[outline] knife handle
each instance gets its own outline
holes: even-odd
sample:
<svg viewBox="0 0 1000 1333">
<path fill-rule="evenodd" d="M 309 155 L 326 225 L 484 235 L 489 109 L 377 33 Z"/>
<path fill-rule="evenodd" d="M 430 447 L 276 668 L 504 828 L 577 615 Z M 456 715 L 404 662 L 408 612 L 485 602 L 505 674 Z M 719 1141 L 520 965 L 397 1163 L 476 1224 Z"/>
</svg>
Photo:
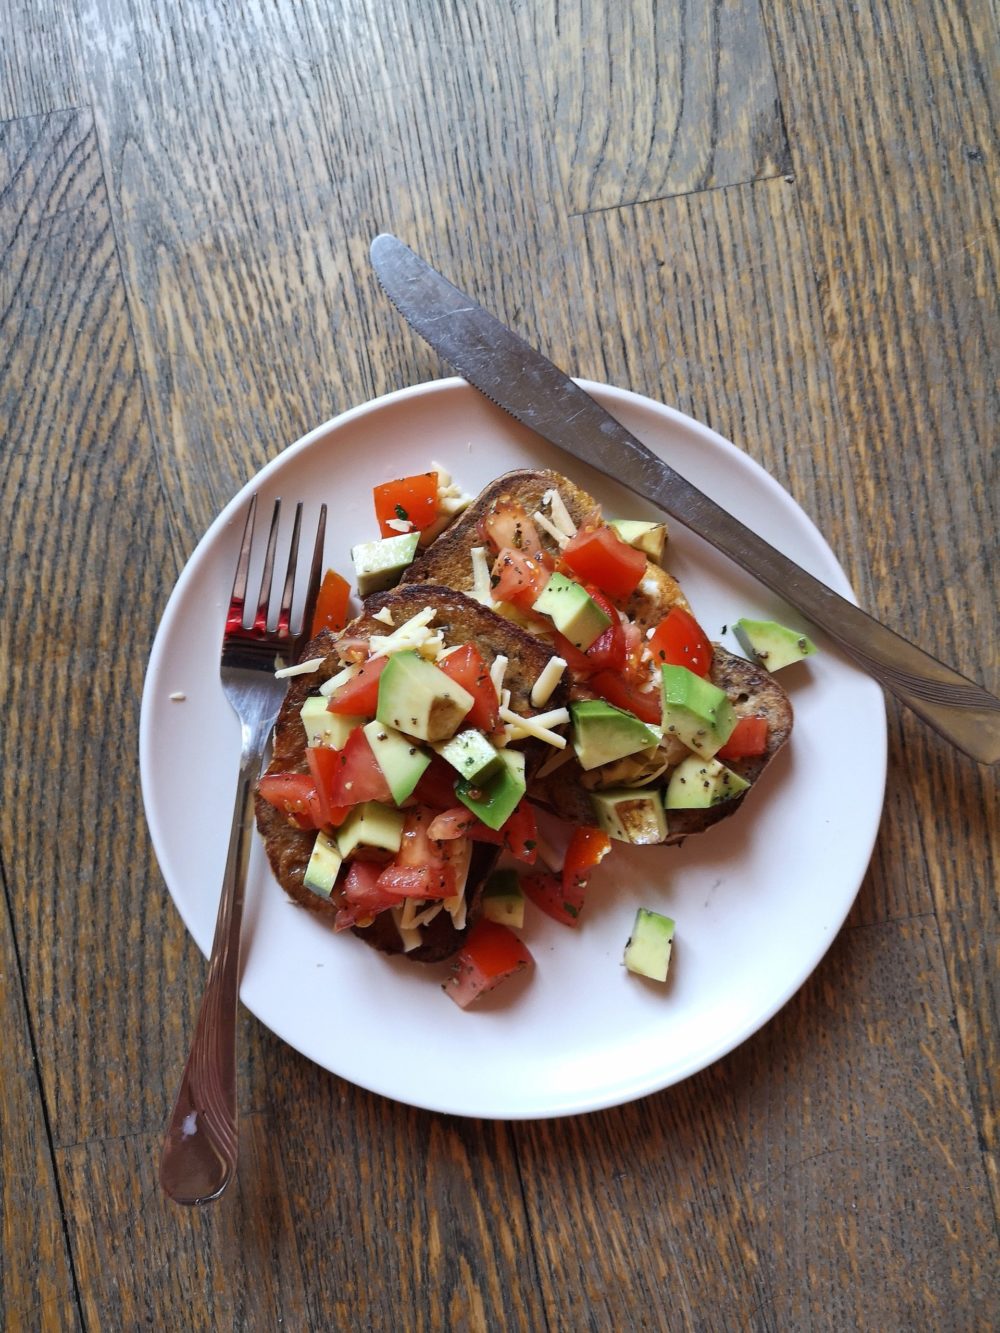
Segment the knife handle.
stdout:
<svg viewBox="0 0 1000 1333">
<path fill-rule="evenodd" d="M 683 522 L 824 630 L 856 663 L 957 748 L 979 762 L 990 764 L 1000 761 L 1000 699 L 932 656 L 825 586 L 674 471 L 616 422 L 617 429 L 629 438 L 627 446 L 645 472 L 645 489 L 638 492 Z"/>
</svg>

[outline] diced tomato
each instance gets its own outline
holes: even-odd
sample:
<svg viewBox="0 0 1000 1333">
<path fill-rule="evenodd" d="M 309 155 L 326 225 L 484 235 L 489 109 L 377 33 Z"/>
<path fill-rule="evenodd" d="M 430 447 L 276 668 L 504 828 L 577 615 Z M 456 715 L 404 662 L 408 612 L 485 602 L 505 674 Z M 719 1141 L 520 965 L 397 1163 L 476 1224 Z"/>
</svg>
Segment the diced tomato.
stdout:
<svg viewBox="0 0 1000 1333">
<path fill-rule="evenodd" d="M 331 695 L 327 706 L 329 711 L 343 715 L 356 715 L 374 719 L 377 710 L 379 678 L 388 661 L 388 656 L 383 655 L 371 658 L 362 665 L 356 675 L 342 685 Z"/>
<path fill-rule="evenodd" d="M 456 770 L 445 760 L 435 755 L 421 776 L 413 793 L 414 797 L 419 804 L 435 811 L 446 811 L 455 806 L 455 784 L 457 777 Z"/>
<path fill-rule="evenodd" d="M 619 599 L 628 597 L 638 585 L 646 571 L 647 561 L 645 554 L 625 543 L 610 525 L 583 527 L 561 552 L 561 560 L 581 581 L 594 584 L 610 596 Z"/>
<path fill-rule="evenodd" d="M 499 552 L 491 573 L 491 592 L 494 600 L 509 603 L 524 610 L 530 610 L 544 588 L 550 576 L 549 570 L 535 557 L 510 547 L 503 547 Z"/>
<path fill-rule="evenodd" d="M 649 647 L 657 666 L 663 664 L 682 665 L 701 677 L 707 676 L 712 666 L 713 654 L 712 646 L 695 618 L 681 606 L 674 605 L 649 639 Z"/>
<path fill-rule="evenodd" d="M 430 837 L 429 828 L 434 819 L 434 811 L 421 806 L 416 806 L 406 811 L 401 845 L 396 857 L 396 863 L 403 866 L 422 866 L 444 863 L 445 858 L 438 841 Z"/>
<path fill-rule="evenodd" d="M 594 674 L 587 682 L 588 687 L 611 704 L 632 713 L 646 723 L 658 725 L 662 718 L 661 698 L 659 690 L 643 691 L 619 675 L 610 671 Z"/>
<path fill-rule="evenodd" d="M 611 850 L 611 839 L 606 833 L 595 828 L 582 826 L 575 829 L 568 847 L 562 871 L 563 892 L 568 893 L 586 888 L 591 870 L 597 866 Z"/>
<path fill-rule="evenodd" d="M 626 665 L 626 643 L 625 628 L 614 606 L 600 590 L 592 585 L 587 585 L 586 591 L 609 618 L 610 624 L 585 652 L 581 652 L 565 636 L 558 632 L 554 635 L 556 652 L 566 660 L 571 675 L 579 679 L 584 679 L 599 671 L 620 673 Z"/>
<path fill-rule="evenodd" d="M 477 529 L 481 537 L 492 546 L 493 550 L 499 552 L 506 548 L 534 557 L 538 556 L 543 550 L 537 529 L 520 502 L 502 498 L 493 504 L 490 512 L 478 522 Z"/>
<path fill-rule="evenodd" d="M 343 930 L 361 922 L 368 923 L 377 914 L 398 904 L 400 900 L 397 895 L 379 887 L 378 883 L 383 867 L 377 863 L 353 860 L 348 867 L 346 878 L 342 887 L 342 905 L 335 919 L 335 930 Z"/>
<path fill-rule="evenodd" d="M 311 633 L 312 638 L 323 630 L 338 631 L 346 625 L 350 583 L 334 570 L 329 568 L 323 576 L 312 620 Z"/>
<path fill-rule="evenodd" d="M 408 522 L 412 524 L 411 530 L 423 530 L 431 526 L 438 518 L 438 477 L 436 470 L 391 481 L 375 487 L 373 491 L 375 510 L 382 538 L 400 536 L 400 529 L 388 526 L 390 521 Z"/>
<path fill-rule="evenodd" d="M 567 891 L 560 876 L 550 872 L 521 876 L 521 886 L 526 896 L 542 911 L 556 921 L 571 927 L 576 927 L 584 899 L 583 890 L 578 887 Z"/>
<path fill-rule="evenodd" d="M 511 931 L 501 924 L 481 918 L 471 929 L 456 959 L 452 975 L 442 988 L 461 1008 L 466 1008 L 479 996 L 492 990 L 507 978 L 520 972 L 533 962 L 532 956 L 521 940 Z"/>
<path fill-rule="evenodd" d="M 306 748 L 306 756 L 310 772 L 317 789 L 321 817 L 324 825 L 340 826 L 346 816 L 348 808 L 346 805 L 335 805 L 331 798 L 340 765 L 340 752 L 328 746 L 318 746 Z"/>
<path fill-rule="evenodd" d="M 757 757 L 767 753 L 769 723 L 765 717 L 753 716 L 744 716 L 739 718 L 725 745 L 718 751 L 716 757 L 722 760 L 731 760 L 748 757 Z"/>
<path fill-rule="evenodd" d="M 291 824 L 302 829 L 321 828 L 326 821 L 315 781 L 309 773 L 278 773 L 261 776 L 257 789 L 263 799 L 285 814 Z"/>
<path fill-rule="evenodd" d="M 447 864 L 427 865 L 401 865 L 396 861 L 382 870 L 377 883 L 380 888 L 401 898 L 440 899 L 454 896 L 456 891 L 454 868 Z"/>
<path fill-rule="evenodd" d="M 329 786 L 327 790 L 327 796 L 331 806 L 353 806 L 365 801 L 392 802 L 391 791 L 362 728 L 358 726 L 349 736 L 343 750 L 335 752 L 337 759 L 330 767 Z"/>
<path fill-rule="evenodd" d="M 461 686 L 473 697 L 474 703 L 464 722 L 489 734 L 499 727 L 499 699 L 484 658 L 478 648 L 472 644 L 465 644 L 439 660 L 438 666 L 448 677 Z"/>
<path fill-rule="evenodd" d="M 530 865 L 537 860 L 537 822 L 533 808 L 523 799 L 499 830 L 491 829 L 463 806 L 457 806 L 436 815 L 428 830 L 430 837 L 437 840 L 451 840 L 462 836 L 500 846 L 516 858 Z"/>
</svg>

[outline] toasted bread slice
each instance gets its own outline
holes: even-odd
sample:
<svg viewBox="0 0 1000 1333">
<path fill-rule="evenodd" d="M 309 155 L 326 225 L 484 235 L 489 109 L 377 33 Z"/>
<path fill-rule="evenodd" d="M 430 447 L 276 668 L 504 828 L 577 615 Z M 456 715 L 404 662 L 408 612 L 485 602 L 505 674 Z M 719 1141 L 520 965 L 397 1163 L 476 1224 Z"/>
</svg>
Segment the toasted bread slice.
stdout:
<svg viewBox="0 0 1000 1333">
<path fill-rule="evenodd" d="M 509 659 L 503 685 L 510 690 L 512 711 L 530 714 L 529 691 L 551 655 L 544 644 L 476 602 L 448 587 L 415 584 L 368 597 L 364 611 L 337 636 L 324 631 L 304 648 L 300 660 L 323 659 L 312 673 L 292 677 L 275 727 L 272 758 L 267 773 L 307 772 L 306 735 L 299 713 L 304 700 L 340 669 L 353 644 L 388 631 L 385 623 L 373 617 L 388 607 L 397 626 L 429 606 L 435 610 L 433 626 L 441 631 L 447 646 L 474 642 L 489 664 L 502 655 Z M 281 812 L 257 795 L 255 805 L 257 823 L 274 876 L 289 896 L 308 910 L 333 920 L 337 903 L 317 896 L 304 886 L 303 879 L 315 839 L 315 832 L 292 827 Z M 498 856 L 498 848 L 475 842 L 466 891 L 466 928 L 458 931 L 445 911 L 421 928 L 423 943 L 406 955 L 417 961 L 438 961 L 454 955 L 478 912 L 483 884 Z M 390 913 L 382 912 L 370 926 L 354 929 L 363 939 L 385 952 L 402 952 L 403 944 Z M 516 745 L 525 752 L 527 774 L 531 777 L 550 748 L 542 742 L 531 740 Z M 566 700 L 563 686 L 550 705 L 555 708 Z"/>
<path fill-rule="evenodd" d="M 508 499 L 522 505 L 529 516 L 539 511 L 548 516 L 545 494 L 556 489 L 576 527 L 603 519 L 597 500 L 555 471 L 522 469 L 506 473 L 487 486 L 466 510 L 425 550 L 403 575 L 406 583 L 445 584 L 467 592 L 475 586 L 471 549 L 484 543 L 479 526 L 497 504 Z M 716 644 L 711 679 L 729 695 L 737 715 L 765 716 L 769 723 L 767 753 L 757 758 L 728 761 L 727 765 L 753 784 L 786 741 L 792 728 L 792 709 L 784 689 L 768 672 Z M 588 788 L 597 785 L 618 785 L 613 774 L 603 774 L 600 768 L 586 775 L 573 757 L 546 776 L 536 779 L 528 796 L 573 823 L 594 824 L 595 815 Z M 650 561 L 637 590 L 615 604 L 643 633 L 659 624 L 674 604 L 691 609 L 677 581 L 664 569 Z M 706 809 L 669 811 L 667 843 L 676 843 L 692 833 L 701 832 L 736 811 L 746 793 Z M 542 525 L 538 528 L 540 542 L 551 555 L 558 555 L 559 543 Z M 572 687 L 573 698 L 594 697 L 583 680 Z M 544 634 L 544 623 L 531 623 L 534 632 Z"/>
</svg>

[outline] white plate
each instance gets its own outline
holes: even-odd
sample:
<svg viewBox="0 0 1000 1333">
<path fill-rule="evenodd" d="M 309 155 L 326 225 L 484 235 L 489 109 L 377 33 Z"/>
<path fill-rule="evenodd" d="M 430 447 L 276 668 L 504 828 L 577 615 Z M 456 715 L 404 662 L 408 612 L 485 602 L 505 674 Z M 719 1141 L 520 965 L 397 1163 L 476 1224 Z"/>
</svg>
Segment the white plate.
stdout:
<svg viewBox="0 0 1000 1333">
<path fill-rule="evenodd" d="M 276 885 L 256 839 L 248 882 L 242 1002 L 276 1034 L 323 1067 L 363 1087 L 413 1105 L 461 1115 L 513 1119 L 565 1115 L 622 1103 L 675 1083 L 732 1050 L 771 1017 L 809 976 L 845 919 L 868 864 L 881 812 L 885 775 L 885 712 L 880 688 L 846 662 L 822 635 L 814 634 L 821 652 L 783 675 L 797 715 L 791 741 L 735 816 L 679 848 L 615 849 L 593 879 L 580 929 L 571 932 L 530 908 L 524 934 L 538 965 L 471 1011 L 461 1012 L 438 987 L 447 970 L 386 958 L 293 905 Z M 170 599 L 152 651 L 143 699 L 140 748 L 144 805 L 160 866 L 180 914 L 204 954 L 210 949 L 228 836 L 239 746 L 239 729 L 218 684 L 218 652 L 243 515 L 251 487 L 260 493 L 266 514 L 275 495 L 306 500 L 309 523 L 324 499 L 331 507 L 326 561 L 349 575 L 351 544 L 377 535 L 370 490 L 378 482 L 441 462 L 472 493 L 512 466 L 550 466 L 567 473 L 603 502 L 607 516 L 655 516 L 634 496 L 536 438 L 458 378 L 408 388 L 353 410 L 311 432 L 267 466 L 215 521 L 188 562 Z M 676 469 L 838 592 L 854 600 L 846 577 L 817 529 L 781 487 L 731 443 L 676 411 L 628 392 L 588 383 L 584 386 Z M 697 537 L 673 524 L 668 561 L 710 637 L 736 646 L 722 628 L 743 614 L 806 627 L 798 615 Z M 678 922 L 670 981 L 664 986 L 628 975 L 620 960 L 638 905 L 663 911 Z"/>
</svg>

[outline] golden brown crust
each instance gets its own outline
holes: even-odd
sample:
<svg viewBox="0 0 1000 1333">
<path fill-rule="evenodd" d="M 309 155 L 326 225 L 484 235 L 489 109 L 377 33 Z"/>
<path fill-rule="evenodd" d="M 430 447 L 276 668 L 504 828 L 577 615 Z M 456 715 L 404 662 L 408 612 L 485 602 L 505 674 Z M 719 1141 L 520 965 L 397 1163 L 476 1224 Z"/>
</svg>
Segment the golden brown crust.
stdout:
<svg viewBox="0 0 1000 1333">
<path fill-rule="evenodd" d="M 345 642 L 391 632 L 383 622 L 374 619 L 375 613 L 389 606 L 397 626 L 429 605 L 435 609 L 434 627 L 441 629 L 447 646 L 474 642 L 489 663 L 502 654 L 510 659 L 504 683 L 511 691 L 511 708 L 516 712 L 530 712 L 530 689 L 549 658 L 549 650 L 534 637 L 448 586 L 413 585 L 374 595 L 366 600 L 364 611 L 337 636 L 325 631 L 304 647 L 299 660 L 322 659 L 320 665 L 308 674 L 292 677 L 275 726 L 272 756 L 266 773 L 307 772 L 306 735 L 299 713 L 303 702 L 344 665 L 336 649 Z M 256 820 L 273 874 L 288 895 L 306 909 L 332 921 L 338 908 L 305 888 L 303 880 L 316 833 L 291 826 L 283 814 L 258 795 L 255 799 Z M 424 944 L 407 955 L 417 961 L 434 961 L 451 956 L 460 945 L 464 932 L 455 931 L 447 914 L 441 913 L 424 930 Z M 497 857 L 497 849 L 477 844 L 468 883 L 468 918 L 474 918 L 483 883 Z M 395 953 L 402 947 L 392 919 L 383 913 L 372 926 L 356 932 L 376 947 Z M 526 754 L 526 770 L 530 775 L 538 766 L 547 747 L 531 741 L 519 746 Z M 564 685 L 553 699 L 553 708 L 563 702 Z"/>
</svg>

